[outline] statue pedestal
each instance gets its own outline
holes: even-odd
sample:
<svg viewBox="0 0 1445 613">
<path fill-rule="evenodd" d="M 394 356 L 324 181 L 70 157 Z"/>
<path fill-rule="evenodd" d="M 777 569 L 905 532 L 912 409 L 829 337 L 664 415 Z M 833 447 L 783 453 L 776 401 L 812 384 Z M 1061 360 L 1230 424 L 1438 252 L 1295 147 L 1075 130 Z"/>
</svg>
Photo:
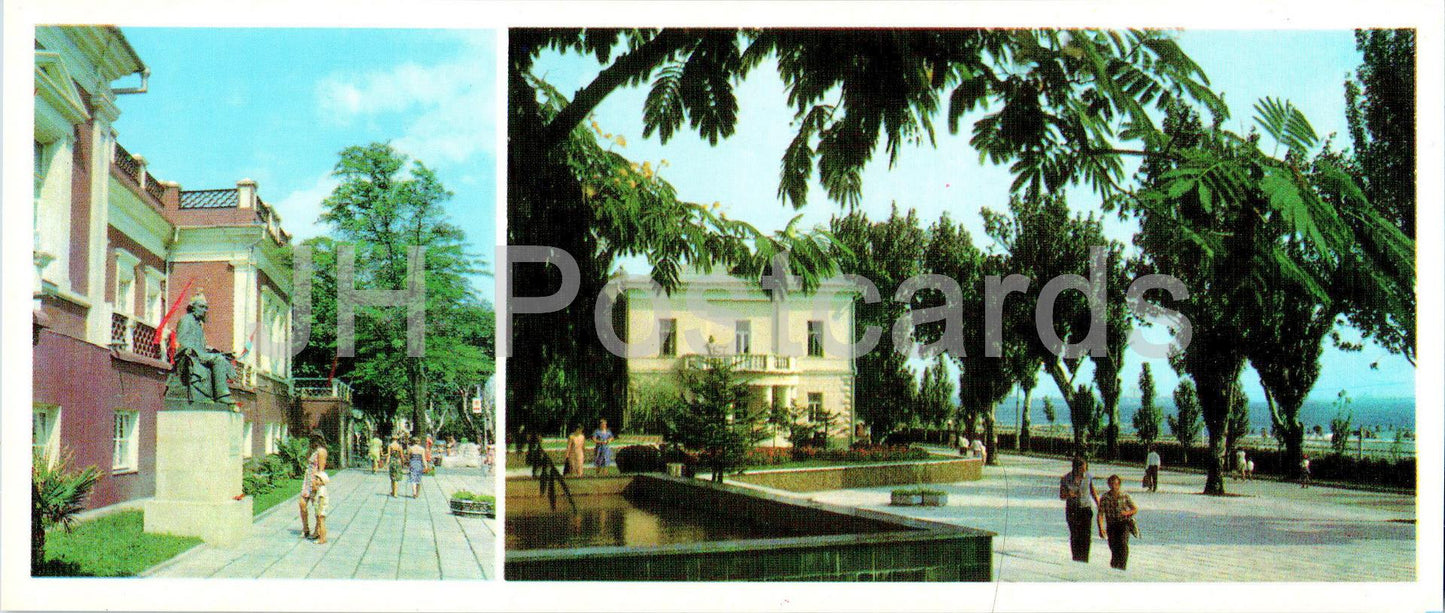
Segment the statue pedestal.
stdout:
<svg viewBox="0 0 1445 613">
<path fill-rule="evenodd" d="M 144 507 L 144 532 L 200 537 L 210 544 L 224 545 L 239 541 L 249 533 L 253 519 L 253 502 L 250 496 L 242 497 L 242 468 L 241 439 L 243 416 L 229 405 L 197 402 L 166 398 L 166 410 L 157 413 L 156 494 Z"/>
</svg>

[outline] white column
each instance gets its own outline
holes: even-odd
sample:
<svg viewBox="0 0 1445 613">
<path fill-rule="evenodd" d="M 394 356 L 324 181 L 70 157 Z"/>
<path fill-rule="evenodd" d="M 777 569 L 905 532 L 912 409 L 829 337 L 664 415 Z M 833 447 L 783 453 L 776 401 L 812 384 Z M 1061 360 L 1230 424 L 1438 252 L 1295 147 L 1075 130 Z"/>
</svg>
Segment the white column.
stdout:
<svg viewBox="0 0 1445 613">
<path fill-rule="evenodd" d="M 90 147 L 92 164 L 91 173 L 90 221 L 88 229 L 89 244 L 87 249 L 88 269 L 87 275 L 88 285 L 86 297 L 92 306 L 87 313 L 87 341 L 104 346 L 110 342 L 110 311 L 99 306 L 105 304 L 106 276 L 106 266 L 109 253 L 108 237 L 109 167 L 112 162 L 114 139 L 110 123 L 118 113 L 112 103 L 97 96 L 95 102 L 94 121 L 91 142 L 77 145 Z"/>
</svg>

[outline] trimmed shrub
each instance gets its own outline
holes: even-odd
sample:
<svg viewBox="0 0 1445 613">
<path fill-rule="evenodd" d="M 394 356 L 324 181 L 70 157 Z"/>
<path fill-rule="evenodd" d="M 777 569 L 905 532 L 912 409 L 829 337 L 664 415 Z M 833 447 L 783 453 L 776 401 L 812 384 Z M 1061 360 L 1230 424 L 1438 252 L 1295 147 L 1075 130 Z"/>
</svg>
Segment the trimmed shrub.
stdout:
<svg viewBox="0 0 1445 613">
<path fill-rule="evenodd" d="M 662 451 L 655 446 L 647 445 L 634 445 L 619 449 L 616 454 L 615 459 L 618 470 L 623 473 L 661 472 L 665 470 Z"/>
</svg>

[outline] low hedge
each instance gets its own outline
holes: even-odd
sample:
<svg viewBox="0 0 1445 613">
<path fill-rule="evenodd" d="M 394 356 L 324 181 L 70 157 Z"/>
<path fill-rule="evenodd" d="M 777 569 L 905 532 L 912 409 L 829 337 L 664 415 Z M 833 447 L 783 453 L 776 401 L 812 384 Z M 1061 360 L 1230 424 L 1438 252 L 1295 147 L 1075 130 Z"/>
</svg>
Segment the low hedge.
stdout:
<svg viewBox="0 0 1445 613">
<path fill-rule="evenodd" d="M 1416 489 L 1416 463 L 1414 458 L 1391 459 L 1381 458 L 1357 458 L 1349 455 L 1318 454 L 1311 456 L 1312 479 L 1371 485 Z M 1185 448 L 1176 441 L 1156 441 L 1155 447 L 1165 467 L 1185 467 L 1208 470 L 1210 460 L 1208 447 L 1203 445 L 1190 445 L 1185 462 Z M 1282 450 L 1275 448 L 1244 447 L 1249 457 L 1255 462 L 1255 474 L 1292 478 L 1296 475 L 1297 467 L 1289 464 Z M 1074 452 L 1073 440 L 1069 438 L 1032 435 L 1029 452 L 1048 455 L 1072 456 Z M 1148 453 L 1147 444 L 1134 440 L 1119 440 L 1119 457 L 1113 461 L 1143 463 Z M 998 444 L 1001 449 L 1012 450 L 1016 448 L 1013 433 L 999 433 Z"/>
</svg>

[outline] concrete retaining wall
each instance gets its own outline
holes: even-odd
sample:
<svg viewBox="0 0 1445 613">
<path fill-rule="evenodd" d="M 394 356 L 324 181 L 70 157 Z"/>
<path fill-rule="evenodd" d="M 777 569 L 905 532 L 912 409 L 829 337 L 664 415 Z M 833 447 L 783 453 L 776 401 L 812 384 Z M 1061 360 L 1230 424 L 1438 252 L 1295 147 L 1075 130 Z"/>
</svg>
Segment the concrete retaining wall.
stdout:
<svg viewBox="0 0 1445 613">
<path fill-rule="evenodd" d="M 982 479 L 983 459 L 962 459 L 949 461 L 811 468 L 759 471 L 733 476 L 728 479 L 776 489 L 801 492 L 901 485 L 912 485 L 934 483 L 950 483 Z"/>
</svg>

